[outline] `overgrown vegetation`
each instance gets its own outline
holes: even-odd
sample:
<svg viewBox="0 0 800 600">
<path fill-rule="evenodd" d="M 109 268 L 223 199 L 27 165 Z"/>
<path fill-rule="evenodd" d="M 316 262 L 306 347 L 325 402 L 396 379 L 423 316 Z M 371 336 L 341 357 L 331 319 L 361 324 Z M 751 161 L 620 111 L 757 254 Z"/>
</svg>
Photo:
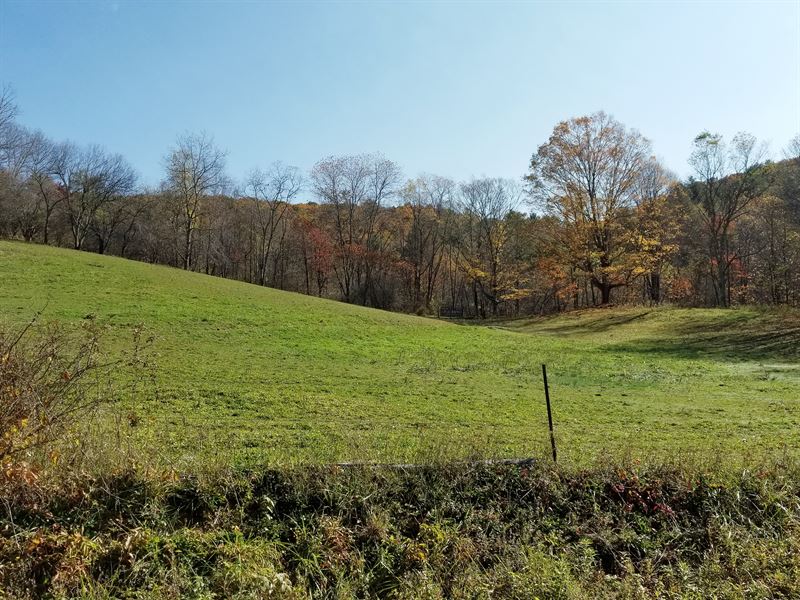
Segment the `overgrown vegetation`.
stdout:
<svg viewBox="0 0 800 600">
<path fill-rule="evenodd" d="M 200 478 L 169 476 L 126 470 L 99 476 L 74 475 L 54 487 L 47 483 L 26 484 L 29 493 L 12 496 L 0 524 L 0 589 L 13 598 L 354 598 L 654 598 L 791 598 L 800 595 L 800 491 L 797 464 L 778 464 L 718 480 L 700 467 L 622 465 L 570 471 L 534 464 L 488 465 L 431 464 L 417 469 L 302 468 L 220 473 Z"/>
<path fill-rule="evenodd" d="M 109 395 L 102 379 L 95 377 L 106 365 L 99 362 L 98 349 L 99 331 L 92 326 L 86 327 L 82 339 L 76 340 L 54 324 L 42 331 L 34 329 L 35 319 L 17 331 L 0 331 L 0 444 L 0 480 L 16 477 L 21 473 L 31 475 L 28 461 L 38 453 L 48 451 L 48 459 L 55 462 L 60 458 L 54 446 L 77 421 L 98 407 Z"/>
<path fill-rule="evenodd" d="M 37 323 L 38 316 L 17 330 L 0 330 L 0 468 L 0 495 L 12 494 L 19 480 L 32 485 L 43 471 L 58 470 L 62 464 L 69 469 L 83 466 L 88 459 L 87 451 L 96 451 L 98 446 L 83 437 L 97 421 L 104 408 L 113 406 L 117 398 L 112 373 L 114 369 L 125 369 L 131 377 L 129 381 L 135 396 L 136 384 L 148 365 L 145 346 L 150 340 L 143 341 L 140 327 L 134 328 L 132 348 L 118 353 L 114 359 L 100 351 L 102 328 L 90 321 L 77 332 L 70 331 L 56 323 L 41 325 Z"/>
</svg>

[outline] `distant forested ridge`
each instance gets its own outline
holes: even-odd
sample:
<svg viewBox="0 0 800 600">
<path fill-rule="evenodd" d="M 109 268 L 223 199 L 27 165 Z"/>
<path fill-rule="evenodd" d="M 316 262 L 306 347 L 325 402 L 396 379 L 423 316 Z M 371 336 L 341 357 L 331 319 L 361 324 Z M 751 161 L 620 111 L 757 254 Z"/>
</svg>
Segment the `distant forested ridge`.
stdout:
<svg viewBox="0 0 800 600">
<path fill-rule="evenodd" d="M 126 158 L 100 147 L 58 142 L 16 123 L 17 107 L 9 87 L 0 92 L 0 236 L 121 256 L 384 309 L 470 318 L 548 313 L 596 305 L 633 303 L 726 306 L 738 304 L 800 305 L 800 135 L 796 136 L 779 161 L 766 160 L 765 148 L 747 133 L 728 140 L 706 131 L 697 135 L 689 161 L 692 176 L 681 182 L 654 158 L 649 140 L 602 112 L 561 122 L 538 148 L 533 140 L 529 171 L 517 180 L 485 178 L 459 182 L 429 173 L 408 179 L 396 163 L 378 153 L 322 158 L 308 173 L 277 162 L 234 183 L 226 174 L 225 155 L 208 134 L 185 134 L 164 154 L 164 179 L 158 190 L 143 190 Z"/>
</svg>

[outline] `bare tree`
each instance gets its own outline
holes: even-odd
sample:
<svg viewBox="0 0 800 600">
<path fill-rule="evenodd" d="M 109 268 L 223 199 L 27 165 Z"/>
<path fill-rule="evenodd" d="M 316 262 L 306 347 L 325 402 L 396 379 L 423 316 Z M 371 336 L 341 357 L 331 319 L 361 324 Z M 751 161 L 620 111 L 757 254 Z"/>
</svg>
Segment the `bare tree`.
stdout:
<svg viewBox="0 0 800 600">
<path fill-rule="evenodd" d="M 31 162 L 40 134 L 31 132 L 27 129 L 15 123 L 8 123 L 3 128 L 2 154 L 0 158 L 0 168 L 6 171 L 14 178 L 25 178 L 30 170 Z"/>
<path fill-rule="evenodd" d="M 13 127 L 18 111 L 13 91 L 9 85 L 4 85 L 0 90 L 0 168 L 4 168 L 4 164 L 6 160 L 6 154 L 15 142 Z"/>
<path fill-rule="evenodd" d="M 784 151 L 784 155 L 789 164 L 780 166 L 777 181 L 777 186 L 779 195 L 788 205 L 791 220 L 796 224 L 800 226 L 800 133 L 793 137 Z"/>
<path fill-rule="evenodd" d="M 395 163 L 377 154 L 327 158 L 317 163 L 311 173 L 312 186 L 318 197 L 330 207 L 332 214 L 333 236 L 336 248 L 334 270 L 344 300 L 348 302 L 355 300 L 356 289 L 361 288 L 361 300 L 365 305 L 371 296 L 374 300 L 373 264 L 368 254 L 377 250 L 381 244 L 378 234 L 378 220 L 382 205 L 393 195 L 400 180 L 400 169 Z"/>
<path fill-rule="evenodd" d="M 117 196 L 110 199 L 96 210 L 90 222 L 90 229 L 96 240 L 98 254 L 105 254 L 108 250 L 114 236 L 125 227 L 130 228 L 138 214 L 144 210 L 143 203 L 131 201 L 128 196 Z"/>
<path fill-rule="evenodd" d="M 56 207 L 63 197 L 53 180 L 53 144 L 40 132 L 31 132 L 12 123 L 7 129 L 15 131 L 16 141 L 6 152 L 3 166 L 4 180 L 0 193 L 8 216 L 15 220 L 25 240 L 31 240 L 42 231 L 44 244 L 48 242 L 51 217 Z"/>
<path fill-rule="evenodd" d="M 148 225 L 147 221 L 148 213 L 151 209 L 154 203 L 152 192 L 144 191 L 144 192 L 125 198 L 125 205 L 126 209 L 119 230 L 119 256 L 126 257 L 130 246 Z"/>
<path fill-rule="evenodd" d="M 121 155 L 108 153 L 98 146 L 90 146 L 82 150 L 69 143 L 61 143 L 54 150 L 53 173 L 60 187 L 75 249 L 82 249 L 93 222 L 98 212 L 119 197 L 133 192 L 137 175 Z"/>
<path fill-rule="evenodd" d="M 792 304 L 800 291 L 800 224 L 793 222 L 790 208 L 785 200 L 774 195 L 766 194 L 754 203 L 751 211 L 736 224 L 737 252 L 745 255 L 751 297 L 760 302 Z"/>
<path fill-rule="evenodd" d="M 705 236 L 705 244 L 714 296 L 714 303 L 718 306 L 728 307 L 731 301 L 731 265 L 739 258 L 732 246 L 732 232 L 735 222 L 746 213 L 753 203 L 765 189 L 765 178 L 760 175 L 758 167 L 765 154 L 765 146 L 759 146 L 752 135 L 744 133 L 737 134 L 729 147 L 720 135 L 703 132 L 695 138 L 693 151 L 689 160 L 694 172 L 688 183 L 689 196 L 700 218 Z"/>
<path fill-rule="evenodd" d="M 380 154 L 371 154 L 360 157 L 366 164 L 368 175 L 368 195 L 363 207 L 366 234 L 364 242 L 366 250 L 364 257 L 364 284 L 362 288 L 361 304 L 385 307 L 387 303 L 384 299 L 379 299 L 378 289 L 379 285 L 378 261 L 387 250 L 390 237 L 380 221 L 383 207 L 391 198 L 395 196 L 401 183 L 402 173 L 398 165 Z"/>
<path fill-rule="evenodd" d="M 448 232 L 453 205 L 453 197 L 456 187 L 454 182 L 447 178 L 431 175 L 424 175 L 407 182 L 400 195 L 410 210 L 410 225 L 403 248 L 402 255 L 411 266 L 411 301 L 415 311 L 430 310 L 444 254 L 442 248 Z"/>
<path fill-rule="evenodd" d="M 471 283 L 476 310 L 485 318 L 484 300 L 489 302 L 493 315 L 497 314 L 502 298 L 504 280 L 503 248 L 507 239 L 507 230 L 504 222 L 509 213 L 518 206 L 520 199 L 520 188 L 514 181 L 497 178 L 483 178 L 462 184 L 460 190 L 460 207 L 467 218 L 466 238 L 461 247 L 461 255 L 467 277 Z"/>
<path fill-rule="evenodd" d="M 217 148 L 212 137 L 205 133 L 184 135 L 178 138 L 176 145 L 165 158 L 166 172 L 165 188 L 174 198 L 182 232 L 181 259 L 183 268 L 188 270 L 192 268 L 196 230 L 199 226 L 202 202 L 205 196 L 221 191 L 226 182 L 225 169 L 225 152 Z"/>
<path fill-rule="evenodd" d="M 352 157 L 329 157 L 318 162 L 311 171 L 311 178 L 313 187 L 318 197 L 331 208 L 333 232 L 336 250 L 333 268 L 344 301 L 350 302 L 353 291 L 357 284 L 360 248 L 364 235 L 359 225 L 357 213 L 359 207 L 366 197 L 367 175 L 361 164 Z"/>
<path fill-rule="evenodd" d="M 29 167 L 29 179 L 32 185 L 36 190 L 42 210 L 42 240 L 44 244 L 49 244 L 50 226 L 53 215 L 59 204 L 64 200 L 65 196 L 63 189 L 56 185 L 53 178 L 56 170 L 56 146 L 40 132 L 35 132 L 32 137 L 32 146 Z"/>
<path fill-rule="evenodd" d="M 785 158 L 791 160 L 796 160 L 800 161 L 800 133 L 792 138 L 789 142 L 784 152 Z"/>
<path fill-rule="evenodd" d="M 265 171 L 257 169 L 250 174 L 245 185 L 245 190 L 253 200 L 255 212 L 256 246 L 256 259 L 257 281 L 261 286 L 271 282 L 274 286 L 275 276 L 275 267 L 271 279 L 268 274 L 270 260 L 278 231 L 284 223 L 284 219 L 291 203 L 303 188 L 303 176 L 296 167 L 286 166 L 278 162 L 273 164 Z M 277 259 L 271 263 L 276 265 Z"/>
<path fill-rule="evenodd" d="M 11 225 L 9 233 L 19 233 L 26 241 L 32 241 L 42 229 L 42 201 L 32 177 L 37 167 L 38 151 L 44 138 L 40 132 L 31 132 L 25 128 L 12 122 L 7 122 L 0 130 L 2 150 L 0 154 L 0 170 L 3 174 L 0 184 L 0 201 L 3 205 L 3 220 L 7 229 Z"/>
<path fill-rule="evenodd" d="M 18 107 L 16 103 L 13 90 L 10 85 L 4 84 L 0 90 L 0 129 L 13 122 L 18 114 Z"/>
<path fill-rule="evenodd" d="M 11 237 L 20 236 L 27 241 L 33 241 L 40 231 L 41 225 L 41 220 L 36 196 L 26 180 L 13 176 L 9 171 L 0 170 L 0 235 L 6 235 Z"/>
<path fill-rule="evenodd" d="M 4 85 L 0 90 L 0 210 L 0 227 L 15 229 L 11 223 L 15 220 L 14 215 L 18 215 L 23 212 L 28 213 L 29 203 L 22 196 L 22 182 L 19 177 L 24 165 L 25 156 L 24 147 L 28 131 L 14 122 L 18 112 L 13 92 L 10 86 Z"/>
</svg>

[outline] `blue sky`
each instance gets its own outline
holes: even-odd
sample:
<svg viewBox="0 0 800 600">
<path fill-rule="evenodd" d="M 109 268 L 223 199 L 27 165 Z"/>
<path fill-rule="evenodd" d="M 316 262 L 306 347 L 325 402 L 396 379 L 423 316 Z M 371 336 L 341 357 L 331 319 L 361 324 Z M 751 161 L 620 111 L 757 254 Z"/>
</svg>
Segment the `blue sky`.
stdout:
<svg viewBox="0 0 800 600">
<path fill-rule="evenodd" d="M 516 177 L 523 175 L 530 157 L 559 120 L 603 109 L 652 140 L 655 152 L 672 170 L 685 175 L 692 138 L 704 128 L 729 136 L 744 129 L 769 142 L 774 157 L 800 129 L 800 1 L 774 2 L 464 3 L 70 2 L 0 1 L 0 80 L 14 85 L 24 125 L 42 129 L 53 138 L 98 143 L 127 157 L 148 185 L 160 181 L 163 155 L 180 132 L 207 130 L 227 152 L 230 176 L 241 178 L 249 169 L 279 160 L 308 170 L 321 157 L 333 154 L 379 151 L 398 162 L 409 177 L 427 171 L 460 179 L 483 175 Z"/>
</svg>

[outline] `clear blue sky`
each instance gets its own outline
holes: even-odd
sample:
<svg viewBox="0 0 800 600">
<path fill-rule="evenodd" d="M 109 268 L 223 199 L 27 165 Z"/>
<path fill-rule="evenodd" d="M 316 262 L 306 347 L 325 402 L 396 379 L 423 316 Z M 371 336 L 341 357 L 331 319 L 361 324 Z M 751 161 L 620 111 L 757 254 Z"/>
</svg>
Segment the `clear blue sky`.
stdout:
<svg viewBox="0 0 800 600">
<path fill-rule="evenodd" d="M 178 133 L 206 129 L 227 152 L 230 175 L 240 179 L 250 168 L 279 160 L 307 169 L 327 154 L 379 151 L 401 164 L 407 176 L 430 172 L 461 179 L 484 175 L 518 177 L 524 174 L 530 156 L 559 120 L 603 109 L 652 139 L 656 154 L 680 175 L 687 172 L 686 160 L 693 137 L 704 128 L 729 136 L 743 129 L 770 143 L 774 157 L 800 129 L 800 2 L 572 3 L 435 3 L 99 2 L 47 2 L 0 0 L 0 81 L 12 83 L 22 110 L 21 121 L 58 139 L 99 143 L 126 156 L 149 185 L 161 179 L 162 157 Z"/>
</svg>

